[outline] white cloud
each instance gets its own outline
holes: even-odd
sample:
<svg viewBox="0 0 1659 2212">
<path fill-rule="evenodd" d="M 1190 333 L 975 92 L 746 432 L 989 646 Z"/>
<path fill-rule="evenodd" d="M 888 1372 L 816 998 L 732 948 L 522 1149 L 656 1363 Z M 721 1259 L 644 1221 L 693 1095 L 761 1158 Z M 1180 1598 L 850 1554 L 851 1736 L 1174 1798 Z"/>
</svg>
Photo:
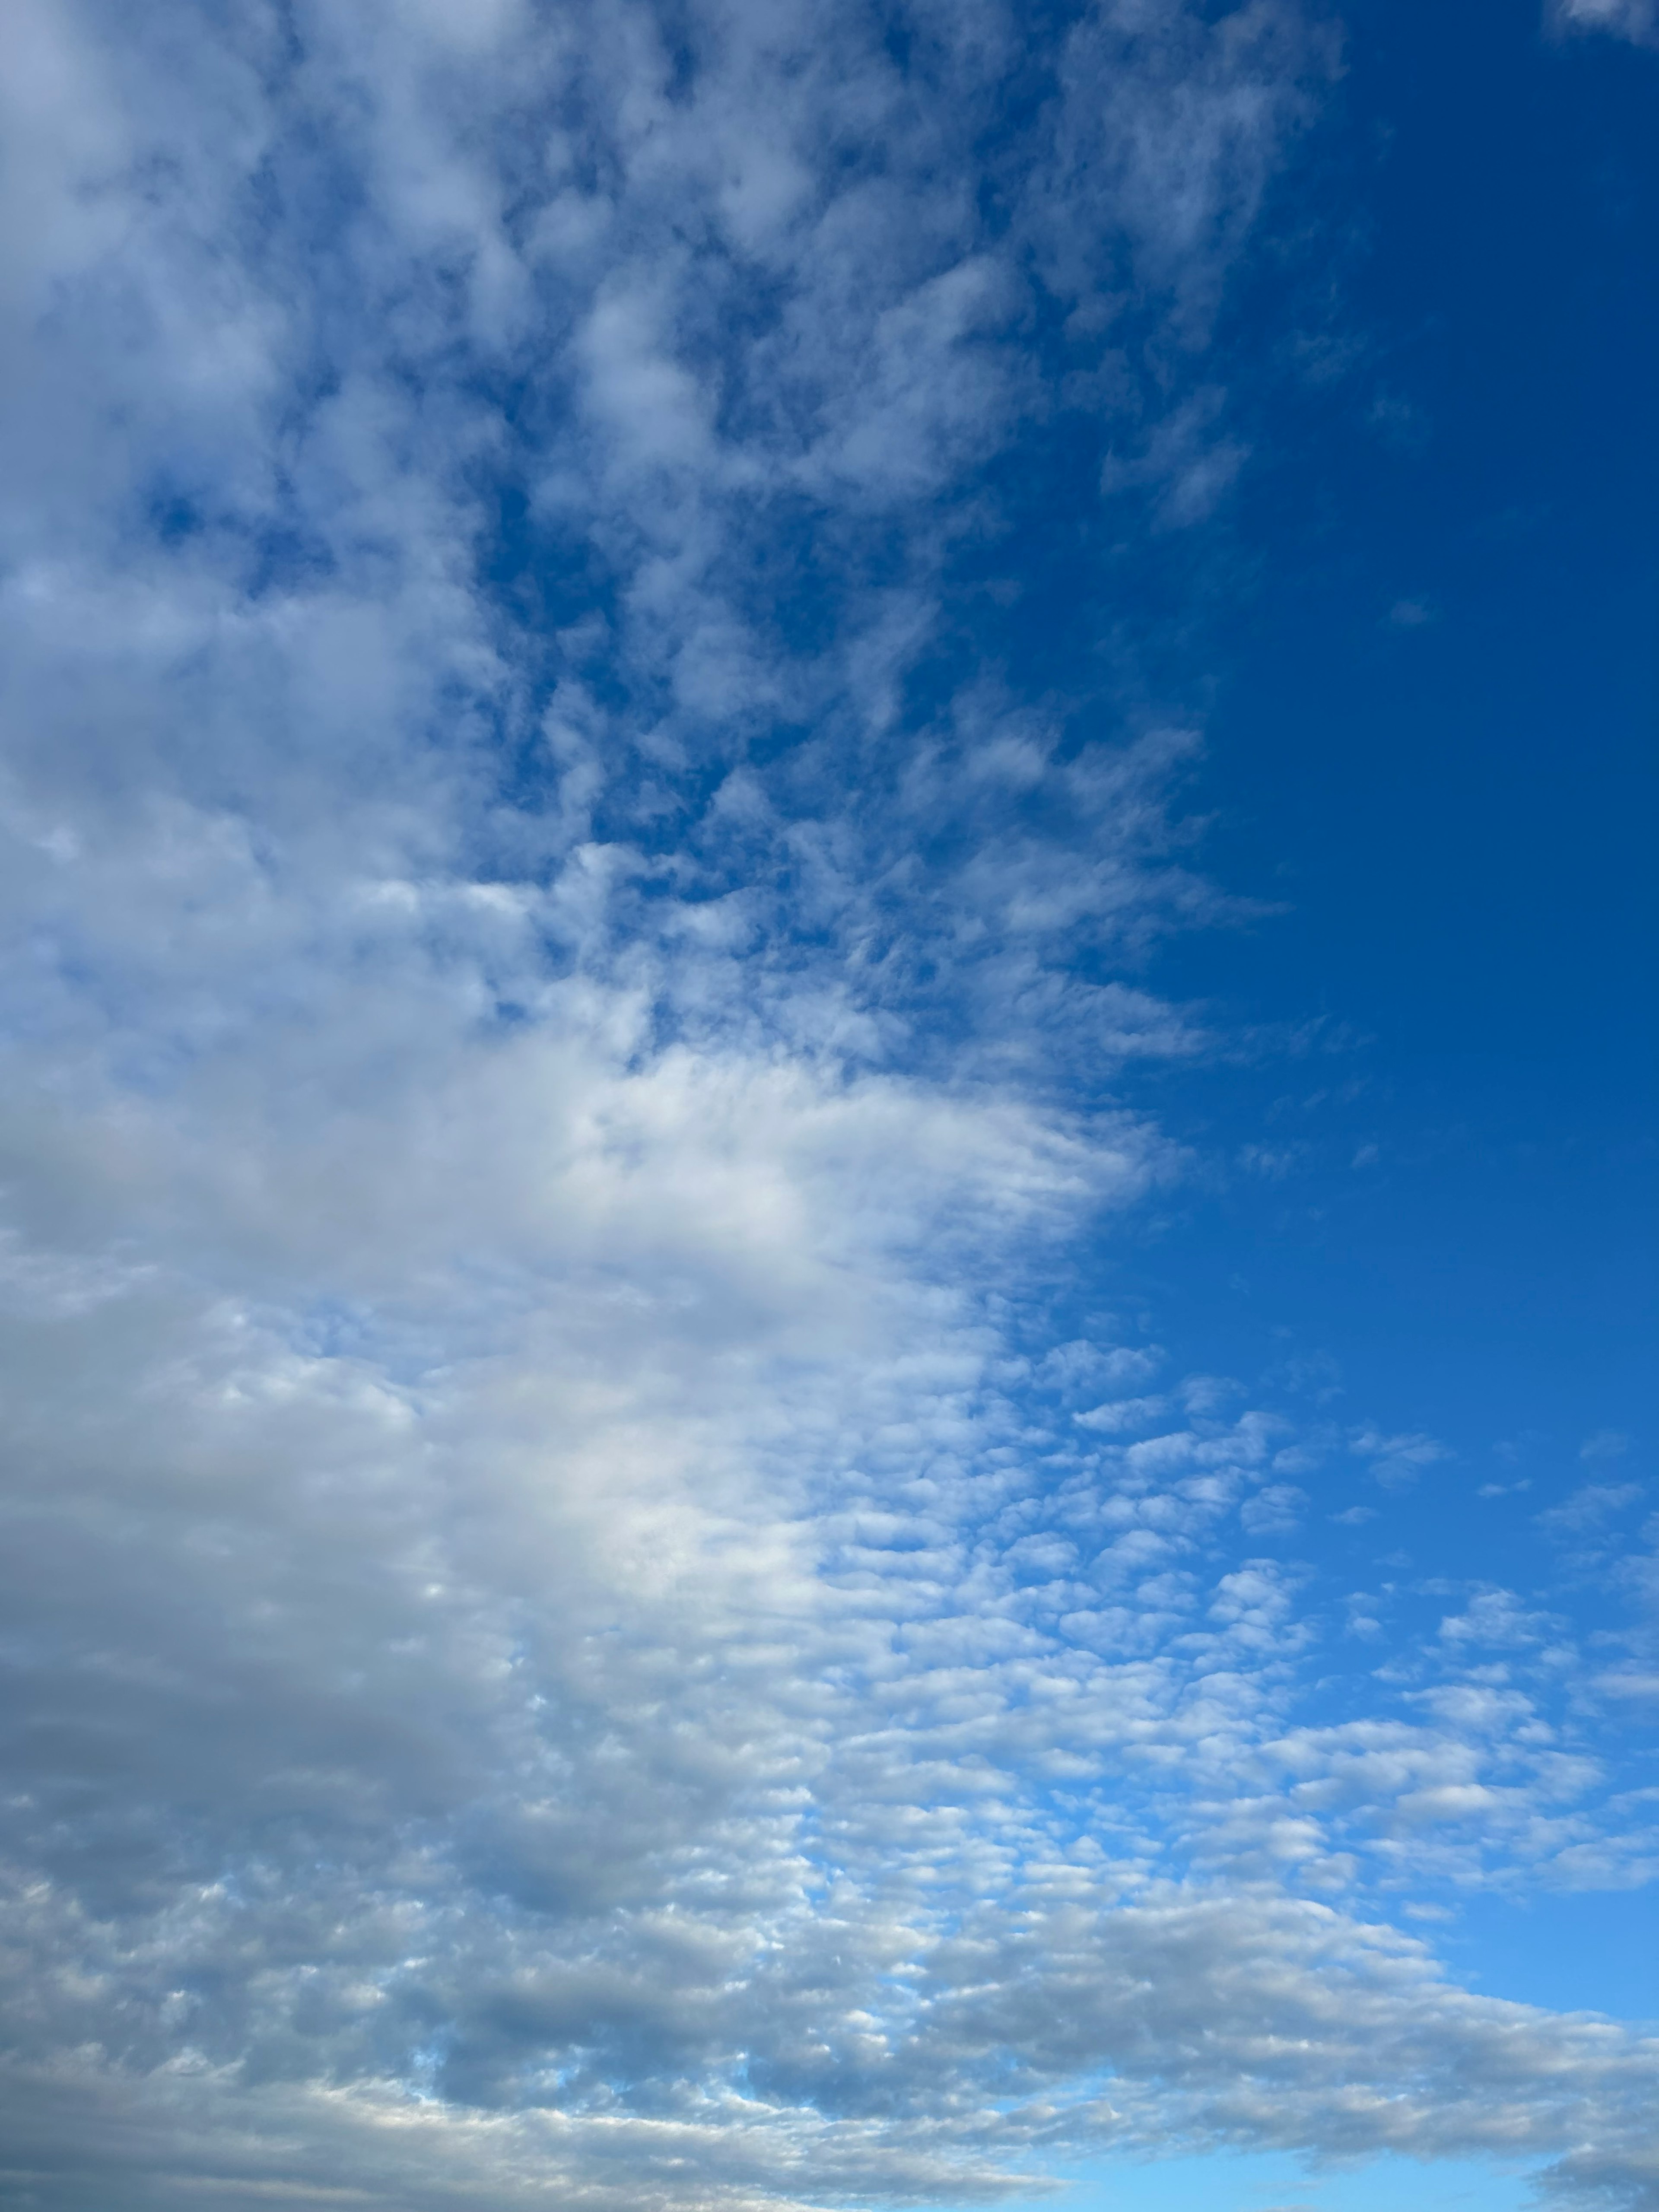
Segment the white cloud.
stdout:
<svg viewBox="0 0 1659 2212">
<path fill-rule="evenodd" d="M 1372 1425 L 1356 1430 L 1350 1437 L 1349 1450 L 1370 1461 L 1376 1480 L 1386 1487 L 1402 1488 L 1416 1482 L 1424 1469 L 1451 1457 L 1448 1446 L 1423 1433 L 1384 1434 Z"/>
<path fill-rule="evenodd" d="M 1634 2189 L 1653 2057 L 1624 2034 L 1466 1996 L 1404 1937 L 1286 1893 L 1298 1878 L 1346 1894 L 1399 1839 L 1481 1814 L 1515 1865 L 1613 1849 L 1590 1783 L 1502 1700 L 1297 1734 L 1297 1665 L 1324 1632 L 1304 1571 L 1231 1548 L 1292 1525 L 1294 1426 L 1202 1377 L 1145 1396 L 1164 1355 L 1091 1322 L 1053 1351 L 1048 1304 L 1080 1232 L 1180 1175 L 1182 1154 L 1152 1122 L 1058 1079 L 1205 1049 L 1203 1026 L 1127 975 L 1074 976 L 1229 908 L 1185 862 L 1178 790 L 1195 736 L 1152 714 L 1095 737 L 974 679 L 921 713 L 907 690 L 945 626 L 951 533 L 990 526 L 976 471 L 1049 404 L 1027 338 L 1038 286 L 1100 357 L 1154 523 L 1195 524 L 1239 459 L 1205 348 L 1218 301 L 1330 56 L 1292 9 L 1109 6 L 1077 21 L 996 222 L 976 147 L 1024 33 L 994 8 L 918 12 L 909 73 L 854 11 L 696 9 L 677 46 L 647 9 L 22 9 L 12 45 L 4 505 L 6 1162 L 6 1774 L 0 2081 L 11 2169 L 60 2212 L 124 2202 L 726 2205 L 996 2193 L 1012 2162 L 1081 2143 L 1224 2138 L 1334 2152 L 1595 2146 Z M 1350 1441 L 1389 1480 L 1444 1455 L 1431 1438 L 1360 1431 Z M 1477 1595 L 1448 1650 L 1523 1622 Z"/>
<path fill-rule="evenodd" d="M 1584 1484 L 1558 1505 L 1534 1516 L 1539 1525 L 1553 1535 L 1582 1536 L 1595 1531 L 1639 1500 L 1643 1494 L 1642 1486 L 1634 1482 L 1620 1484 Z"/>
<path fill-rule="evenodd" d="M 1580 1445 L 1578 1457 L 1586 1462 L 1621 1457 L 1629 1450 L 1630 1439 L 1623 1431 L 1604 1429 L 1595 1432 Z"/>
<path fill-rule="evenodd" d="M 1557 30 L 1566 33 L 1604 32 L 1642 46 L 1659 45 L 1659 11 L 1653 0 L 1554 0 L 1551 19 Z"/>
<path fill-rule="evenodd" d="M 1297 1528 L 1308 1502 L 1307 1493 L 1293 1485 L 1272 1484 L 1245 1500 L 1240 1509 L 1240 1520 L 1248 1534 L 1288 1534 Z"/>
</svg>

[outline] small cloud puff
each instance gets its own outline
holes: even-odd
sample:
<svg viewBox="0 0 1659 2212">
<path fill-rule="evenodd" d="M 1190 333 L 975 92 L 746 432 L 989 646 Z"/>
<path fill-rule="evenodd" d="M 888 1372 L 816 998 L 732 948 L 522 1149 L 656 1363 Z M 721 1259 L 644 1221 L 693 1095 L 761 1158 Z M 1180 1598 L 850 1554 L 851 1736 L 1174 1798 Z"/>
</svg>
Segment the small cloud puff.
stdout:
<svg viewBox="0 0 1659 2212">
<path fill-rule="evenodd" d="M 1050 1350 L 1034 1370 L 1034 1379 L 1040 1384 L 1067 1394 L 1103 1387 L 1123 1387 L 1149 1379 L 1164 1362 L 1165 1355 L 1161 1346 L 1102 1346 L 1087 1340 L 1074 1340 Z"/>
<path fill-rule="evenodd" d="M 1625 1455 L 1630 1449 L 1630 1438 L 1624 1431 L 1610 1429 L 1603 1429 L 1594 1433 L 1579 1446 L 1579 1459 L 1587 1462 L 1613 1459 Z"/>
<path fill-rule="evenodd" d="M 1128 457 L 1113 453 L 1102 465 L 1099 485 L 1104 497 L 1133 489 L 1146 489 L 1152 495 L 1152 511 L 1158 526 L 1172 530 L 1187 528 L 1208 518 L 1237 478 L 1249 457 L 1249 447 L 1237 439 L 1215 434 L 1214 426 L 1224 409 L 1225 393 L 1214 386 L 1198 392 L 1155 431 L 1140 453 Z"/>
<path fill-rule="evenodd" d="M 1248 1534 L 1254 1535 L 1289 1534 L 1298 1527 L 1304 1509 L 1309 1503 L 1307 1493 L 1293 1485 L 1271 1485 L 1247 1498 L 1239 1507 L 1239 1521 Z"/>
<path fill-rule="evenodd" d="M 1355 1431 L 1349 1438 L 1349 1451 L 1370 1461 L 1375 1479 L 1387 1488 L 1401 1488 L 1414 1483 L 1426 1468 L 1445 1462 L 1452 1456 L 1449 1446 L 1422 1432 L 1386 1435 L 1370 1425 Z"/>
<path fill-rule="evenodd" d="M 1121 1434 L 1147 1427 L 1164 1418 L 1169 1408 L 1169 1400 L 1162 1396 L 1142 1396 L 1103 1403 L 1072 1417 L 1079 1427 L 1103 1434 Z"/>
<path fill-rule="evenodd" d="M 1443 1617 L 1438 1632 L 1447 1643 L 1507 1648 L 1536 1645 L 1559 1632 L 1563 1625 L 1558 1616 L 1526 1608 L 1513 1592 L 1498 1587 L 1479 1591 L 1462 1614 Z"/>
<path fill-rule="evenodd" d="M 1559 33 L 1603 33 L 1644 46 L 1659 46 L 1659 0 L 1553 0 L 1549 19 Z"/>
<path fill-rule="evenodd" d="M 1583 1486 L 1559 1504 L 1535 1516 L 1538 1526 L 1554 1534 L 1579 1534 L 1596 1529 L 1641 1498 L 1644 1492 L 1639 1483 L 1631 1482 L 1621 1484 L 1594 1484 Z"/>
</svg>

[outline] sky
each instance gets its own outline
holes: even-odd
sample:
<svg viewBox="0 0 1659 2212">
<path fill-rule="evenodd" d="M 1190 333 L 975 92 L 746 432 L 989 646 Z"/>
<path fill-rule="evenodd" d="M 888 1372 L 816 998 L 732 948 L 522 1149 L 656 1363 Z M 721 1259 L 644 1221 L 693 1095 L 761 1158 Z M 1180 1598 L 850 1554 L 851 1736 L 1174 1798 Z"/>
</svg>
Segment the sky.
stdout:
<svg viewBox="0 0 1659 2212">
<path fill-rule="evenodd" d="M 1051 2204 L 1084 2212 L 1653 2212 L 1659 2198 L 1659 1506 L 1651 1382 L 1659 277 L 1659 16 L 1651 0 L 1032 0 L 13 1 L 0 101 L 0 764 L 4 1540 L 0 1547 L 0 2203 L 35 2211 L 842 2212 Z"/>
</svg>

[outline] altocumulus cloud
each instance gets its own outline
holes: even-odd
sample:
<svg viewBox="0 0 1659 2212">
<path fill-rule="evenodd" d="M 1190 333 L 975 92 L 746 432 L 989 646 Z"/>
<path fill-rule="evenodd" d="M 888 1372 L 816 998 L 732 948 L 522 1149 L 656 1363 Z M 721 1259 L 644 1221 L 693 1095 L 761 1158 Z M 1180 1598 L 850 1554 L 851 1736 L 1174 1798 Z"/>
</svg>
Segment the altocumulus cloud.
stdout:
<svg viewBox="0 0 1659 2212">
<path fill-rule="evenodd" d="M 1477 1590 L 1344 1718 L 1292 1711 L 1328 1605 L 1381 1627 L 1389 1593 L 1322 1595 L 1260 1539 L 1295 1527 L 1317 1464 L 1413 1479 L 1443 1455 L 1432 1438 L 1311 1431 L 1112 1329 L 1044 1337 L 1045 1292 L 1077 1243 L 1187 1171 L 1181 1145 L 1109 1095 L 1115 1070 L 1224 1048 L 1132 979 L 1139 948 L 1231 909 L 1193 865 L 1179 797 L 1192 732 L 1135 704 L 1097 733 L 985 673 L 1001 602 L 951 592 L 962 544 L 992 532 L 1025 446 L 1082 418 L 1115 526 L 1162 540 L 1214 513 L 1249 459 L 1212 340 L 1224 296 L 1339 60 L 1328 31 L 1294 6 L 1119 0 L 1030 36 L 999 6 L 825 7 L 96 5 L 18 0 L 8 33 L 4 488 L 6 1365 L 3 2159 L 9 2201 L 73 2212 L 110 2203 L 743 2206 L 997 2197 L 1068 2152 L 1178 2142 L 1550 2157 L 1561 2190 L 1653 2202 L 1659 2050 L 1613 2025 L 1468 1995 L 1387 1914 L 1398 1870 L 1550 1887 L 1642 1876 L 1635 1801 L 1559 1718 L 1648 1679 L 1638 1640 L 1587 1667 L 1552 1618 Z M 1640 9 L 1566 11 L 1638 31 Z"/>
</svg>

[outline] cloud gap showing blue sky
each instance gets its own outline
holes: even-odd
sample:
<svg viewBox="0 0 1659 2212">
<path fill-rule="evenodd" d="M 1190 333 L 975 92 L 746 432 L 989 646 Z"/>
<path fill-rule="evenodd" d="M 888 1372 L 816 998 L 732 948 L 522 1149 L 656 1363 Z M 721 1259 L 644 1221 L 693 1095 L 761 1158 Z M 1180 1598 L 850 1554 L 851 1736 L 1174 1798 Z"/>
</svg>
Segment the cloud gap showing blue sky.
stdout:
<svg viewBox="0 0 1659 2212">
<path fill-rule="evenodd" d="M 41 2212 L 289 2202 L 401 2211 L 1010 2204 L 1659 2205 L 1658 1542 L 1644 1357 L 1652 1314 L 1651 947 L 1655 16 L 1650 3 L 1098 0 L 1091 6 L 259 0 L 18 0 L 7 40 L 0 506 L 5 1420 L 0 1928 L 0 2196 Z"/>
</svg>

